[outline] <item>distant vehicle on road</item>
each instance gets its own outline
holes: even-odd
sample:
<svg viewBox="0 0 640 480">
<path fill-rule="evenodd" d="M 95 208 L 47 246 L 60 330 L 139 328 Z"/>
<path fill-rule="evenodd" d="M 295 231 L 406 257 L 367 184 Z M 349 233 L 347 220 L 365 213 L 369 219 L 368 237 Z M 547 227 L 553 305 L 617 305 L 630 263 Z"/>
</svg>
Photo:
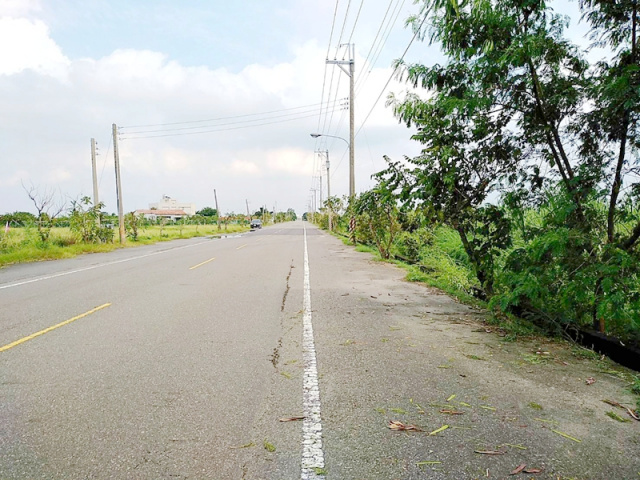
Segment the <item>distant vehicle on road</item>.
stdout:
<svg viewBox="0 0 640 480">
<path fill-rule="evenodd" d="M 262 224 L 261 220 L 257 219 L 253 219 L 255 220 L 251 220 L 250 227 L 252 229 L 260 229 L 262 228 Z"/>
</svg>

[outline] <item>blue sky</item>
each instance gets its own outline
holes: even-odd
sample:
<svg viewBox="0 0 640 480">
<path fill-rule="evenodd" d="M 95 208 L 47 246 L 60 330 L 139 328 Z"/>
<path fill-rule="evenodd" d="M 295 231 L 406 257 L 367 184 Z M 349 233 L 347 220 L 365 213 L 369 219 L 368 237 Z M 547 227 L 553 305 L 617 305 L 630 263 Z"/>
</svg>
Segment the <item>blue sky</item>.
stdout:
<svg viewBox="0 0 640 480">
<path fill-rule="evenodd" d="M 311 0 L 179 1 L 33 0 L 0 0 L 0 139 L 0 213 L 33 209 L 22 185 L 56 189 L 67 201 L 91 194 L 90 138 L 97 138 L 100 198 L 111 213 L 116 210 L 110 126 L 150 125 L 224 118 L 212 123 L 174 125 L 173 133 L 190 133 L 195 125 L 210 125 L 207 133 L 134 139 L 137 132 L 171 127 L 121 128 L 120 154 L 125 212 L 146 207 L 165 194 L 200 207 L 213 205 L 213 188 L 217 190 L 223 212 L 244 212 L 246 198 L 254 209 L 264 204 L 304 212 L 321 167 L 315 148 L 329 148 L 332 161 L 331 193 L 340 196 L 348 193 L 348 169 L 345 144 L 339 140 L 315 141 L 308 134 L 318 131 L 348 138 L 348 112 L 338 107 L 321 115 L 319 103 L 348 97 L 348 79 L 335 67 L 325 67 L 325 55 L 334 56 L 341 30 L 343 43 L 351 37 L 356 46 L 356 127 L 362 129 L 356 139 L 356 191 L 371 187 L 370 176 L 384 167 L 383 155 L 394 157 L 417 155 L 420 146 L 409 139 L 411 132 L 397 122 L 383 102 L 390 91 L 400 94 L 407 88 L 393 81 L 383 89 L 392 73 L 391 62 L 401 56 L 413 36 L 403 21 L 418 8 L 409 0 L 337 0 Z M 407 60 L 431 64 L 441 59 L 437 49 L 415 42 L 407 54 Z M 336 14 L 334 34 L 329 43 L 334 10 Z"/>
</svg>

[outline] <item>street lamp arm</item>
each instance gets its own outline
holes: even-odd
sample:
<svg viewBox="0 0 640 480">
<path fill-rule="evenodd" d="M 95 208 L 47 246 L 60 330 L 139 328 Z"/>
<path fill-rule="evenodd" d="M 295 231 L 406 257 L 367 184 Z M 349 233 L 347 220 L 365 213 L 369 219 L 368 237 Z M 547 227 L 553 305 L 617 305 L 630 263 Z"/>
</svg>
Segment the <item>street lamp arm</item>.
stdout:
<svg viewBox="0 0 640 480">
<path fill-rule="evenodd" d="M 346 146 L 350 147 L 350 143 L 344 138 L 337 136 L 327 134 L 311 133 L 310 136 L 314 138 L 317 138 L 322 136 L 327 137 L 335 138 L 343 140 L 348 145 Z"/>
</svg>

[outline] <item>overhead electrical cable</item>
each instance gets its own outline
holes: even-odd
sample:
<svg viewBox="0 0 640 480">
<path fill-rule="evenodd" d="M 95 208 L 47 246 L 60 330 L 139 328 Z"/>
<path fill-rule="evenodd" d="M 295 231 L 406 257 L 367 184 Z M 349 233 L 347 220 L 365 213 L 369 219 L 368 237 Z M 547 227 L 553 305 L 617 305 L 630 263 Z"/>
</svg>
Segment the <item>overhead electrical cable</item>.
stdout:
<svg viewBox="0 0 640 480">
<path fill-rule="evenodd" d="M 377 45 L 372 46 L 372 49 L 370 53 L 372 53 L 371 60 L 367 66 L 361 70 L 361 74 L 357 80 L 356 90 L 356 94 L 358 94 L 366 83 L 371 73 L 379 58 L 398 19 L 406 0 L 397 0 L 393 9 Z"/>
<path fill-rule="evenodd" d="M 361 0 L 360 6 L 357 13 L 356 18 L 353 25 L 352 30 L 347 43 L 351 44 L 354 33 L 358 22 L 359 18 L 364 2 L 364 0 Z"/>
<path fill-rule="evenodd" d="M 387 9 L 380 25 L 369 50 L 365 59 L 362 66 L 367 65 L 367 64 L 376 44 L 390 10 L 394 0 L 390 0 Z M 363 71 L 362 69 L 356 80 L 356 83 L 359 83 Z M 398 1 L 400 0 L 395 0 Z"/>
<path fill-rule="evenodd" d="M 326 55 L 326 59 L 328 59 L 332 41 L 339 2 L 339 0 L 336 0 L 336 4 L 334 10 L 332 25 Z M 327 75 L 327 64 L 325 61 L 323 79 L 323 83 L 321 97 L 321 106 L 324 102 L 324 95 L 326 83 Z M 321 129 L 320 128 L 320 124 L 322 117 L 322 110 L 318 117 L 318 121 L 317 130 Z"/>
<path fill-rule="evenodd" d="M 341 30 L 339 38 L 337 44 L 336 51 L 337 53 L 337 50 L 341 45 L 342 40 L 344 32 L 348 18 L 351 2 L 351 0 L 349 0 L 347 4 L 347 6 L 344 19 Z"/>
<path fill-rule="evenodd" d="M 153 127 L 165 126 L 182 125 L 194 123 L 202 123 L 223 120 L 256 116 L 295 110 L 320 106 L 324 103 L 315 103 L 317 104 L 312 104 L 300 106 L 257 113 L 237 115 L 233 116 L 196 120 L 176 122 L 167 123 L 151 124 L 142 125 L 120 126 L 117 128 L 122 129 L 129 129 Z"/>
<path fill-rule="evenodd" d="M 206 130 L 191 132 L 171 133 L 171 131 L 167 131 L 167 133 L 155 135 L 147 135 L 137 136 L 135 131 L 128 134 L 124 133 L 121 140 L 128 140 L 148 138 L 153 138 L 177 136 L 193 135 L 226 131 L 263 126 L 315 117 L 318 113 L 316 112 L 310 114 L 297 116 L 290 118 L 282 119 L 274 121 L 268 121 L 261 123 L 250 123 L 269 119 L 258 119 L 245 122 L 245 124 L 233 126 L 228 125 L 234 125 L 234 123 L 222 124 L 215 126 L 201 127 L 204 128 L 211 128 Z"/>
<path fill-rule="evenodd" d="M 215 127 L 232 125 L 246 123 L 289 117 L 294 116 L 298 116 L 319 111 L 318 107 L 297 112 L 285 113 L 278 115 L 274 115 L 252 119 L 246 119 L 246 117 L 257 115 L 263 115 L 261 114 L 247 115 L 232 117 L 226 117 L 226 119 L 245 118 L 244 120 L 238 120 L 231 122 L 207 125 L 193 125 L 182 127 L 176 127 L 165 129 L 159 129 L 135 131 L 123 131 L 122 134 L 127 134 L 134 135 L 152 133 L 167 133 L 176 131 L 191 130 Z M 214 120 L 210 120 L 207 122 L 211 122 Z M 219 119 L 223 120 L 224 118 Z"/>
<path fill-rule="evenodd" d="M 383 88 L 363 121 L 358 129 L 354 135 L 357 136 L 370 116 L 389 84 L 393 77 L 396 72 L 395 69 L 389 77 Z M 425 14 L 419 26 L 415 30 L 414 34 L 401 57 L 398 61 L 402 61 L 421 30 L 428 16 L 429 15 Z"/>
<path fill-rule="evenodd" d="M 396 3 L 397 11 L 395 8 L 392 14 L 392 18 L 396 14 L 394 19 L 388 23 L 386 31 L 384 35 L 384 39 L 380 43 L 378 47 L 377 52 L 372 60 L 370 67 L 368 71 L 370 72 L 373 68 L 377 62 L 385 46 L 391 32 L 397 21 L 406 0 L 402 0 L 402 4 L 400 0 Z"/>
</svg>

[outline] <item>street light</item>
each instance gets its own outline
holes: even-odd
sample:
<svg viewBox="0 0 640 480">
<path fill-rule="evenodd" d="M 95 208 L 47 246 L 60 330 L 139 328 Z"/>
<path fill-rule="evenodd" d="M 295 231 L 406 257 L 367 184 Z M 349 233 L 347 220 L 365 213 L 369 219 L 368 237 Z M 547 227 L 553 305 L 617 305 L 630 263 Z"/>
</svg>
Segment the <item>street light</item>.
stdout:
<svg viewBox="0 0 640 480">
<path fill-rule="evenodd" d="M 350 155 L 350 167 L 349 190 L 349 199 L 350 203 L 353 201 L 355 193 L 354 154 L 353 144 L 348 141 L 343 137 L 326 134 L 316 133 L 311 133 L 310 136 L 314 138 L 318 138 L 322 136 L 327 137 L 336 138 L 344 141 L 347 145 L 349 149 Z M 349 227 L 351 232 L 355 232 L 355 218 L 352 216 L 350 220 L 350 225 Z M 328 150 L 327 153 L 327 174 L 329 178 L 329 171 Z M 329 222 L 331 222 L 331 209 L 329 209 Z M 331 231 L 331 223 L 329 223 L 329 228 Z M 353 130 L 352 132 L 352 139 L 353 137 Z"/>
<path fill-rule="evenodd" d="M 314 138 L 317 138 L 322 136 L 326 137 L 337 138 L 342 140 L 346 143 L 349 148 L 350 146 L 350 145 L 348 141 L 345 138 L 337 136 L 326 134 L 315 133 L 311 133 L 310 136 Z"/>
</svg>

